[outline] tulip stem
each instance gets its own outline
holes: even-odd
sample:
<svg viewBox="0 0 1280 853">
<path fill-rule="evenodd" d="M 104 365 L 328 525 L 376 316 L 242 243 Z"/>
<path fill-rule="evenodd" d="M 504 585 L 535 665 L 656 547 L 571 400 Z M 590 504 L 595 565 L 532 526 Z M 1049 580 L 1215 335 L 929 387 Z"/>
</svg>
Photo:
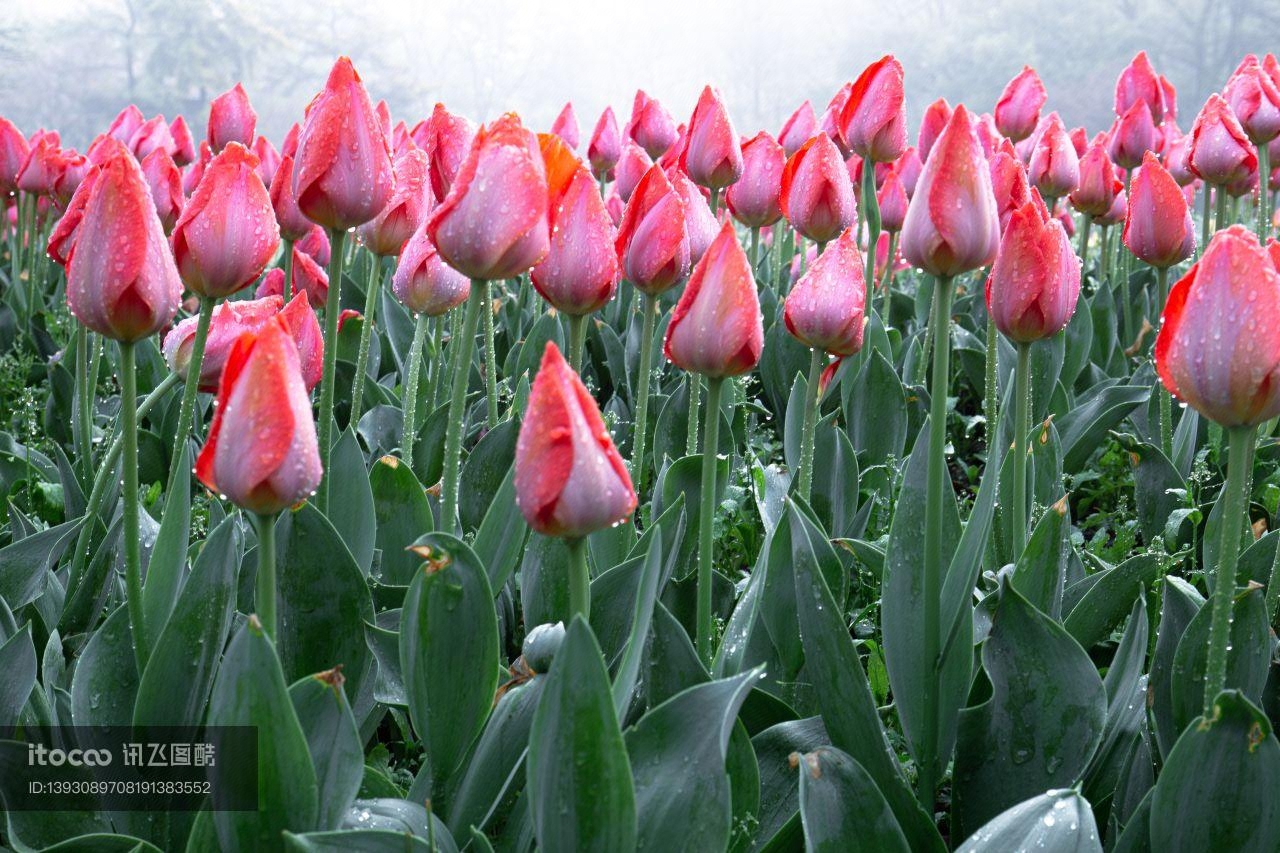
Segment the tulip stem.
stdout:
<svg viewBox="0 0 1280 853">
<path fill-rule="evenodd" d="M 275 530 L 276 514 L 256 514 L 252 515 L 258 541 L 257 556 L 258 561 L 255 591 L 255 610 L 266 634 L 274 643 L 277 633 L 277 594 Z"/>
<path fill-rule="evenodd" d="M 330 479 L 329 475 L 331 451 L 336 373 L 338 324 L 340 311 L 340 295 L 342 276 L 342 266 L 346 234 L 344 230 L 335 229 L 330 231 L 331 254 L 328 272 L 329 283 L 325 311 L 324 340 L 324 356 L 320 403 L 319 441 L 324 479 L 317 496 L 319 507 L 322 511 L 327 511 Z"/>
<path fill-rule="evenodd" d="M 216 302 L 213 297 L 202 296 L 195 334 L 185 376 L 183 396 L 181 401 L 173 454 L 167 484 L 167 492 L 171 494 L 179 489 L 185 475 L 188 479 L 188 490 L 190 471 L 183 471 L 183 449 L 192 430 L 199 385 L 199 379 L 212 317 Z"/>
<path fill-rule="evenodd" d="M 149 655 L 149 644 L 146 636 L 143 612 L 138 496 L 137 418 L 135 352 L 133 343 L 120 342 L 121 430 L 124 441 L 123 454 L 123 526 L 127 596 L 135 659 L 139 676 L 144 672 Z"/>
<path fill-rule="evenodd" d="M 460 464 L 466 409 L 466 395 L 479 317 L 487 302 L 487 288 L 484 282 L 474 281 L 470 291 L 462 331 L 451 347 L 456 350 L 452 366 L 453 372 L 449 414 L 446 430 L 441 526 L 445 532 L 454 532 L 458 526 L 457 516 Z"/>
<path fill-rule="evenodd" d="M 426 333 L 430 318 L 425 314 L 419 314 L 416 318 L 413 338 L 408 356 L 407 375 L 403 393 L 403 419 L 401 447 L 407 458 L 412 458 L 412 450 L 417 434 L 417 412 L 418 392 Z"/>
<path fill-rule="evenodd" d="M 88 361 L 89 331 L 84 325 L 77 324 L 75 339 L 76 354 L 75 361 L 75 382 L 74 415 L 76 442 L 76 447 L 85 483 L 89 480 L 93 472 L 91 435 L 92 425 L 92 403 L 94 396 L 89 380 Z"/>
<path fill-rule="evenodd" d="M 349 423 L 358 425 L 363 408 L 364 387 L 366 382 L 372 331 L 374 326 L 378 296 L 380 292 L 379 256 L 371 252 L 366 283 L 366 296 L 352 393 Z"/>
<path fill-rule="evenodd" d="M 568 361 L 571 368 L 577 373 L 582 374 L 582 359 L 586 330 L 587 315 L 568 315 L 569 341 L 569 356 Z"/>
<path fill-rule="evenodd" d="M 686 454 L 691 456 L 698 453 L 699 441 L 699 422 L 701 389 L 702 383 L 699 374 L 689 373 L 686 378 L 687 384 L 689 405 L 688 410 Z"/>
<path fill-rule="evenodd" d="M 881 216 L 876 192 L 875 169 L 875 162 L 868 159 L 862 162 L 863 170 L 861 200 L 863 211 L 863 218 L 868 230 L 868 239 L 864 280 L 869 286 L 875 282 L 876 251 L 881 228 Z"/>
<path fill-rule="evenodd" d="M 881 320 L 886 330 L 890 327 L 890 315 L 892 308 L 892 290 L 894 259 L 897 246 L 898 232 L 890 232 L 886 265 L 881 274 L 882 305 Z M 874 282 L 868 281 L 867 284 L 870 288 Z"/>
<path fill-rule="evenodd" d="M 756 277 L 756 270 L 758 262 L 760 237 L 760 228 L 756 226 L 751 228 L 750 257 L 750 263 L 753 277 Z"/>
<path fill-rule="evenodd" d="M 1228 430 L 1229 452 L 1227 479 L 1221 498 L 1224 502 L 1220 523 L 1220 542 L 1211 607 L 1211 618 L 1203 703 L 1205 717 L 1211 714 L 1214 700 L 1226 685 L 1228 651 L 1230 640 L 1232 602 L 1236 586 L 1236 574 L 1241 538 L 1241 523 L 1244 517 L 1247 486 L 1249 478 L 1248 462 L 1251 458 L 1256 435 L 1254 427 L 1234 427 Z"/>
<path fill-rule="evenodd" d="M 645 458 L 647 421 L 649 402 L 653 342 L 657 317 L 658 305 L 655 298 L 644 292 L 639 292 L 642 320 L 635 400 L 635 415 L 632 448 L 631 473 L 638 499 L 643 500 L 646 470 Z"/>
<path fill-rule="evenodd" d="M 585 619 L 589 619 L 590 611 L 590 576 L 587 558 L 587 540 L 584 536 L 565 540 L 569 555 L 569 575 L 570 619 L 574 616 L 580 615 Z"/>
<path fill-rule="evenodd" d="M 1215 231 L 1219 231 L 1225 229 L 1228 223 L 1228 195 L 1225 191 L 1225 187 L 1219 185 L 1215 192 L 1216 211 L 1215 216 Z"/>
<path fill-rule="evenodd" d="M 485 350 L 485 366 L 487 409 L 487 428 L 492 429 L 497 425 L 499 418 L 494 318 L 493 308 L 490 302 L 490 282 L 473 281 L 473 293 L 477 285 L 483 290 L 484 300 L 483 308 L 484 318 L 484 327 L 486 343 Z"/>
<path fill-rule="evenodd" d="M 949 388 L 950 354 L 949 326 L 953 291 L 950 277 L 938 276 L 935 280 L 932 323 L 933 365 L 930 387 L 930 442 L 927 475 L 925 538 L 925 557 L 923 569 L 924 637 L 922 660 L 926 663 L 922 701 L 927 713 L 920 759 L 918 763 L 919 800 L 928 813 L 933 811 L 939 758 L 938 749 L 940 721 L 939 697 L 941 684 L 940 635 L 939 621 L 945 554 L 943 535 L 944 502 L 951 493 L 947 475 L 946 440 L 947 393 Z"/>
<path fill-rule="evenodd" d="M 815 348 L 811 352 L 811 361 L 806 392 L 799 470 L 798 494 L 807 504 L 812 489 L 815 435 L 820 399 L 819 389 L 822 372 L 825 366 L 826 354 L 823 350 Z"/>
<path fill-rule="evenodd" d="M 714 544 L 714 521 L 716 501 L 716 476 L 721 393 L 723 378 L 709 377 L 706 405 L 706 441 L 702 459 L 699 528 L 699 556 L 697 581 L 696 636 L 698 656 L 706 664 L 712 661 L 712 591 Z"/>
<path fill-rule="evenodd" d="M 1257 231 L 1260 242 L 1265 245 L 1268 237 L 1270 220 L 1269 206 L 1270 196 L 1268 185 L 1271 169 L 1269 145 L 1259 143 L 1257 147 L 1259 164 L 1259 182 Z"/>
<path fill-rule="evenodd" d="M 1089 239 L 1093 221 L 1092 217 L 1086 214 L 1082 218 L 1083 220 L 1080 233 L 1078 253 L 1081 259 L 1082 271 L 1086 271 L 1088 257 Z"/>
<path fill-rule="evenodd" d="M 999 400 L 998 377 L 999 343 L 998 333 L 993 316 L 988 312 L 986 328 L 985 379 L 983 410 L 986 421 L 985 431 L 989 455 L 998 438 Z"/>
<path fill-rule="evenodd" d="M 288 304 L 292 297 L 293 252 L 293 241 L 287 239 L 283 241 L 284 253 L 282 296 L 284 304 Z"/>
<path fill-rule="evenodd" d="M 713 217 L 717 217 L 720 197 L 720 188 L 711 188 L 710 191 L 709 207 Z"/>
<path fill-rule="evenodd" d="M 1202 207 L 1201 240 L 1197 250 L 1197 257 L 1203 254 L 1207 248 L 1212 228 L 1212 202 L 1213 186 L 1205 182 L 1202 187 Z"/>
<path fill-rule="evenodd" d="M 1013 504 L 1014 556 L 1019 556 L 1026 543 L 1028 530 L 1027 485 L 1027 463 L 1028 449 L 1027 438 L 1030 427 L 1030 343 L 1018 343 L 1015 382 L 1015 413 L 1013 447 L 1013 464 L 1014 496 Z"/>
</svg>

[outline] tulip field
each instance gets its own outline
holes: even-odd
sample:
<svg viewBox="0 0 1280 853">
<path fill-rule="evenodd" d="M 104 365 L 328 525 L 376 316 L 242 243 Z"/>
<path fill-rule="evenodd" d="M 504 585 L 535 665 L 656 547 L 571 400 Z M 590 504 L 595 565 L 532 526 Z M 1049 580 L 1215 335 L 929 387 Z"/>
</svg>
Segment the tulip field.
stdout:
<svg viewBox="0 0 1280 853">
<path fill-rule="evenodd" d="M 395 116 L 344 56 L 281 140 L 260 135 L 250 93 L 237 83 L 200 115 L 150 118 L 130 104 L 80 152 L 53 130 L 0 125 L 0 851 L 120 851 L 1052 851 L 1280 851 L 1280 335 L 1280 63 L 1249 54 L 1204 104 L 1179 104 L 1175 87 L 1141 52 L 1117 74 L 1112 125 L 1069 128 L 1035 70 L 1024 67 L 994 104 L 930 103 L 909 129 L 902 63 L 885 55 L 818 107 L 805 100 L 780 129 L 736 126 L 718 88 L 707 86 L 687 119 L 645 94 L 582 125 L 570 103 L 547 130 L 504 116 Z"/>
</svg>

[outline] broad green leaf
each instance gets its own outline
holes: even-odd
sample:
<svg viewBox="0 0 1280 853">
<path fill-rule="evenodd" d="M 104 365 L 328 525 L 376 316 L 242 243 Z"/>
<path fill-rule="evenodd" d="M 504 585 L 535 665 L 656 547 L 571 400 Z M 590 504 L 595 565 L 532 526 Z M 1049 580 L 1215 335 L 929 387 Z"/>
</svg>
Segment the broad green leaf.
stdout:
<svg viewBox="0 0 1280 853">
<path fill-rule="evenodd" d="M 363 765 L 363 749 L 343 686 L 344 680 L 339 670 L 331 670 L 300 679 L 289 688 L 289 696 L 305 736 L 316 776 L 318 797 L 317 827 L 324 830 L 337 829 L 359 790 Z"/>
<path fill-rule="evenodd" d="M 521 561 L 519 579 L 524 620 L 527 625 L 553 623 L 567 619 L 569 614 L 568 576 L 569 568 L 568 550 L 562 538 L 544 536 L 535 532 L 530 534 Z"/>
<path fill-rule="evenodd" d="M 184 580 L 190 536 L 191 504 L 190 476 L 185 473 L 192 470 L 189 444 L 184 441 L 181 451 L 183 455 L 179 470 L 182 474 L 177 488 L 167 494 L 156 540 L 149 559 L 143 592 L 143 617 L 156 651 L 160 645 L 160 638 L 177 600 Z"/>
<path fill-rule="evenodd" d="M 846 400 L 845 413 L 849 438 L 854 449 L 864 455 L 865 459 L 878 462 L 891 457 L 900 458 L 903 454 L 908 427 L 907 420 L 906 392 L 898 375 L 883 353 L 874 350 L 864 361 L 864 365 L 854 384 L 854 390 Z"/>
<path fill-rule="evenodd" d="M 1103 849 L 1089 802 L 1074 790 L 1057 789 L 1035 796 L 1007 809 L 982 826 L 957 849 L 956 853 L 1005 853 L 1009 851 L 1044 851 L 1048 853 L 1102 853 Z"/>
<path fill-rule="evenodd" d="M 1064 470 L 1069 473 L 1079 473 L 1091 455 L 1103 444 L 1108 431 L 1115 428 L 1127 415 L 1148 398 L 1149 390 L 1147 386 L 1104 384 L 1092 388 L 1077 401 L 1077 405 L 1058 420 L 1058 427 L 1062 441 Z"/>
<path fill-rule="evenodd" d="M 1173 702 L 1174 679 L 1173 672 L 1175 656 L 1180 642 L 1188 626 L 1206 600 L 1189 582 L 1175 576 L 1165 576 L 1163 585 L 1162 606 L 1155 647 L 1150 667 L 1149 699 L 1156 738 L 1161 756 L 1166 760 L 1181 732 L 1174 719 Z"/>
<path fill-rule="evenodd" d="M 376 529 L 375 547 L 381 551 L 380 578 L 384 584 L 407 586 L 420 560 L 407 549 L 411 544 L 434 527 L 432 513 L 424 490 L 408 465 L 395 456 L 383 456 L 374 463 L 369 479 L 374 504 Z"/>
<path fill-rule="evenodd" d="M 757 850 L 792 839 L 794 844 L 779 849 L 798 849 L 801 842 L 801 830 L 798 812 L 799 805 L 798 778 L 795 769 L 790 763 L 790 756 L 797 752 L 809 752 L 828 743 L 828 737 L 820 716 L 801 720 L 788 721 L 771 727 L 753 737 L 752 742 L 759 764 L 761 797 L 758 817 Z"/>
<path fill-rule="evenodd" d="M 36 599 L 44 589 L 46 572 L 54 566 L 78 534 L 82 521 L 75 520 L 51 527 L 8 545 L 0 549 L 0 598 L 4 599 L 10 608 L 15 610 Z"/>
<path fill-rule="evenodd" d="M 502 481 L 477 531 L 474 544 L 477 556 L 485 567 L 489 578 L 491 589 L 496 592 L 502 589 L 520 562 L 529 529 L 522 513 L 515 508 L 514 463 Z"/>
<path fill-rule="evenodd" d="M 857 761 L 835 747 L 821 747 L 810 753 L 798 756 L 800 810 L 807 853 L 845 853 L 849 851 L 865 851 L 869 853 L 910 853 L 911 848 L 875 781 Z"/>
<path fill-rule="evenodd" d="M 1096 581 L 1091 580 L 1091 586 L 1071 609 L 1062 624 L 1085 650 L 1104 640 L 1123 619 L 1142 590 L 1159 576 L 1162 559 L 1154 555 L 1143 554 L 1131 558 L 1104 572 Z M 1072 598 L 1069 590 L 1067 598 Z"/>
<path fill-rule="evenodd" d="M 27 624 L 0 646 L 0 735 L 7 736 L 18 723 L 20 715 L 27 702 L 36 683 L 37 661 L 31 634 L 31 623 Z"/>
<path fill-rule="evenodd" d="M 1066 517 L 1068 509 L 1065 498 L 1046 510 L 1032 531 L 1030 539 L 1018 560 L 1011 578 L 1011 584 L 1031 604 L 1054 619 L 1060 619 L 1066 567 L 1070 549 L 1068 537 L 1069 521 Z"/>
<path fill-rule="evenodd" d="M 513 464 L 516 442 L 519 430 L 519 422 L 509 418 L 487 432 L 470 452 L 461 471 L 459 501 L 459 513 L 464 531 L 478 528 L 483 521 Z M 513 503 L 506 510 L 517 514 Z"/>
<path fill-rule="evenodd" d="M 72 706 L 74 723 L 78 726 L 102 726 L 127 725 L 132 720 L 138 686 L 138 676 L 135 663 L 127 607 L 120 605 L 94 632 L 77 661 L 72 682 Z"/>
<path fill-rule="evenodd" d="M 333 448 L 330 461 L 331 469 L 328 475 L 330 493 L 328 518 L 355 560 L 363 575 L 368 575 L 372 565 L 376 540 L 376 516 L 374 499 L 370 486 L 370 478 L 361 449 L 352 429 L 348 428 L 340 435 Z"/>
</svg>

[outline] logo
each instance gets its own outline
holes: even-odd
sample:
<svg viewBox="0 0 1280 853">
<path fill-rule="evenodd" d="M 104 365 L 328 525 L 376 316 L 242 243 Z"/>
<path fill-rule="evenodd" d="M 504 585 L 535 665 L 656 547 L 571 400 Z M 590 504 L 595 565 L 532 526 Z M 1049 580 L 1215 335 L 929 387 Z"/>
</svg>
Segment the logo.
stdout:
<svg viewBox="0 0 1280 853">
<path fill-rule="evenodd" d="M 80 767 L 104 767 L 111 765 L 113 757 L 109 749 L 73 749 L 66 751 L 56 748 L 51 749 L 43 744 L 28 744 L 28 766 L 57 767 L 65 766 Z"/>
</svg>

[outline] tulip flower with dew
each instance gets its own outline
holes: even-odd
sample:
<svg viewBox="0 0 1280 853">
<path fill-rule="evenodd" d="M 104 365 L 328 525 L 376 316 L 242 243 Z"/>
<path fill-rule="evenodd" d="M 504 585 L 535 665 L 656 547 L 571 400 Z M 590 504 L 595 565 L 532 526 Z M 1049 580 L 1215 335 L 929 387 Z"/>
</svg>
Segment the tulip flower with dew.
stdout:
<svg viewBox="0 0 1280 853">
<path fill-rule="evenodd" d="M 927 107 L 921 121 L 917 139 L 917 149 L 921 158 L 926 159 L 934 143 L 949 120 L 952 112 L 952 108 L 945 98 L 939 98 Z"/>
<path fill-rule="evenodd" d="M 1223 94 L 1246 134 L 1257 150 L 1260 175 L 1269 176 L 1271 172 L 1271 160 L 1269 154 L 1269 144 L 1280 137 L 1280 72 L 1273 77 L 1254 54 L 1249 54 L 1235 71 L 1225 87 Z M 1269 219 L 1269 193 L 1263 191 L 1259 196 L 1257 233 L 1263 238 Z M 1275 56 L 1269 56 L 1272 68 L 1276 67 Z"/>
<path fill-rule="evenodd" d="M 778 141 L 787 157 L 791 156 L 808 140 L 821 131 L 811 102 L 807 99 L 792 113 L 783 125 L 778 134 Z"/>
<path fill-rule="evenodd" d="M 1252 232 L 1237 224 L 1217 233 L 1187 274 L 1172 287 L 1155 347 L 1157 374 L 1168 391 L 1225 429 L 1228 439 L 1227 481 L 1222 493 L 1218 558 L 1212 597 L 1204 698 L 1206 716 L 1226 682 L 1232 603 L 1235 596 L 1239 549 L 1247 513 L 1247 495 L 1258 426 L 1280 414 L 1280 327 L 1274 319 L 1280 308 L 1280 272 Z"/>
<path fill-rule="evenodd" d="M 760 230 L 778 222 L 782 216 L 780 204 L 781 178 L 786 160 L 784 148 L 765 131 L 761 131 L 754 137 L 742 143 L 743 171 L 741 178 L 726 190 L 725 198 L 730 214 L 739 222 L 752 230 L 750 258 L 754 271 L 759 259 L 759 244 Z"/>
<path fill-rule="evenodd" d="M 897 254 L 898 238 L 905 220 L 906 212 L 909 205 L 909 197 L 898 169 L 895 163 L 878 194 L 878 201 L 882 226 L 888 237 L 886 256 L 887 261 L 882 270 L 879 286 L 883 294 L 882 322 L 888 325 L 891 306 L 892 282 L 894 267 L 892 260 Z M 871 289 L 876 286 L 876 282 L 870 282 Z"/>
<path fill-rule="evenodd" d="M 1209 186 L 1213 185 L 1216 198 L 1215 227 L 1219 231 L 1226 227 L 1228 193 L 1226 187 L 1236 181 L 1245 180 L 1258 169 L 1258 154 L 1228 103 L 1220 94 L 1211 95 L 1198 115 L 1192 128 L 1187 160 L 1190 170 L 1205 182 L 1202 244 L 1207 244 L 1209 236 Z"/>
<path fill-rule="evenodd" d="M 437 103 L 430 118 L 416 126 L 412 133 L 414 141 L 428 156 L 430 164 L 430 175 L 434 197 L 442 201 L 447 196 L 453 181 L 469 152 L 477 130 L 475 124 L 465 117 L 450 112 L 443 104 Z"/>
<path fill-rule="evenodd" d="M 1057 113 L 1051 113 L 1043 132 L 1038 138 L 1028 168 L 1028 180 L 1039 191 L 1051 213 L 1056 209 L 1058 199 L 1068 195 L 1078 187 L 1080 176 L 1079 158 L 1063 124 Z"/>
<path fill-rule="evenodd" d="M 141 162 L 141 168 L 151 190 L 153 201 L 166 235 L 171 234 L 186 203 L 186 197 L 183 192 L 181 174 L 171 157 L 164 150 L 155 150 Z"/>
<path fill-rule="evenodd" d="M 1155 71 L 1145 51 L 1140 51 L 1118 77 L 1115 90 L 1114 111 L 1117 116 L 1122 116 L 1136 104 L 1141 104 L 1147 108 L 1153 122 L 1159 122 L 1164 118 L 1166 89 L 1161 77 Z"/>
<path fill-rule="evenodd" d="M 849 228 L 820 255 L 786 298 L 783 317 L 787 330 L 812 352 L 807 384 L 798 479 L 798 495 L 807 502 L 811 491 L 813 476 L 814 437 L 820 400 L 819 387 L 828 354 L 841 358 L 855 354 L 862 348 L 867 290 L 863 277 L 864 269 L 856 235 Z"/>
<path fill-rule="evenodd" d="M 1039 122 L 1041 110 L 1047 101 L 1047 92 L 1036 71 L 1029 66 L 1025 67 L 1007 84 L 995 106 L 993 116 L 996 125 L 1001 133 L 1015 143 L 1030 136 Z"/>
<path fill-rule="evenodd" d="M 218 155 L 230 142 L 236 142 L 248 149 L 253 145 L 257 116 L 251 105 L 247 94 L 242 84 L 237 83 L 233 88 L 216 97 L 211 103 L 209 119 L 207 140 L 213 153 Z"/>
<path fill-rule="evenodd" d="M 644 149 L 650 158 L 655 160 L 663 155 L 677 141 L 678 133 L 675 121 L 665 107 L 642 90 L 638 90 L 635 96 L 630 120 L 628 126 L 631 138 Z"/>
<path fill-rule="evenodd" d="M 787 162 L 783 170 L 780 191 L 780 206 L 783 214 L 798 233 L 820 246 L 834 239 L 853 224 L 856 218 L 856 201 L 850 179 L 837 147 L 824 133 L 807 141 Z"/>
<path fill-rule="evenodd" d="M 624 462 L 617 450 L 595 402 L 576 372 L 569 366 L 553 342 L 548 342 L 530 391 L 528 406 L 517 439 L 514 482 L 517 506 L 531 528 L 542 535 L 565 538 L 570 555 L 569 584 L 571 614 L 588 617 L 590 608 L 590 575 L 587 564 L 586 537 L 595 531 L 620 524 L 630 517 L 637 505 L 637 497 Z"/>
<path fill-rule="evenodd" d="M 594 175 L 603 189 L 610 173 L 617 166 L 622 155 L 623 141 L 615 115 L 611 107 L 606 107 L 597 122 L 588 145 L 587 157 Z"/>
<path fill-rule="evenodd" d="M 716 459 L 718 454 L 721 392 L 724 379 L 751 371 L 758 363 L 763 345 L 763 325 L 756 285 L 748 259 L 737 240 L 732 223 L 727 222 L 694 270 L 673 312 L 664 340 L 664 353 L 678 368 L 707 378 L 706 419 L 700 499 L 696 637 L 698 655 L 706 664 L 711 662 L 713 530 L 716 484 Z"/>
<path fill-rule="evenodd" d="M 721 94 L 711 86 L 706 86 L 702 92 L 689 123 L 687 144 L 680 159 L 683 168 L 695 183 L 711 190 L 710 208 L 713 214 L 717 213 L 721 191 L 737 182 L 742 175 L 744 167 L 743 156 L 738 135 L 734 128 Z"/>
<path fill-rule="evenodd" d="M 566 103 L 552 124 L 550 132 L 561 138 L 570 150 L 577 150 L 580 139 L 580 130 L 578 120 L 575 112 L 572 103 Z"/>
</svg>

